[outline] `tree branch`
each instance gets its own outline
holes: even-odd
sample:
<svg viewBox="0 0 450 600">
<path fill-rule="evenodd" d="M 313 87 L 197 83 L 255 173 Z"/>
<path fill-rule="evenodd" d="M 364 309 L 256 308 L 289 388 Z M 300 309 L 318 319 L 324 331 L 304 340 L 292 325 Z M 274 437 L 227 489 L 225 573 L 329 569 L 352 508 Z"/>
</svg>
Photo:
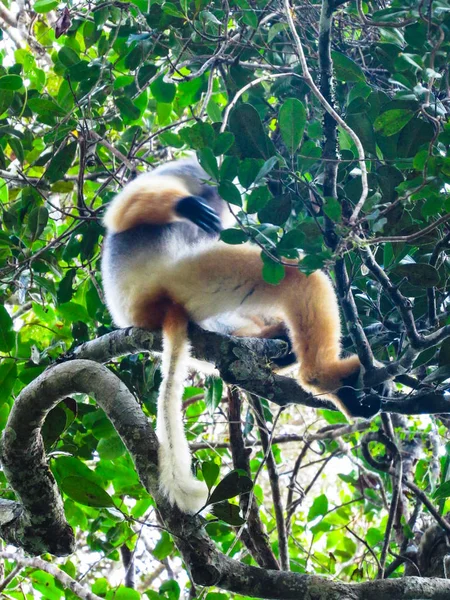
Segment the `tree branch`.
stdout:
<svg viewBox="0 0 450 600">
<path fill-rule="evenodd" d="M 108 369 L 90 361 L 81 360 L 55 366 L 38 377 L 21 393 L 13 407 L 6 428 L 3 441 L 3 462 L 6 476 L 18 494 L 28 505 L 23 509 L 30 514 L 33 507 L 32 492 L 43 490 L 35 485 L 49 480 L 40 430 L 47 413 L 56 405 L 60 398 L 72 393 L 83 392 L 95 397 L 127 446 L 143 485 L 154 498 L 166 527 L 173 535 L 196 584 L 206 586 L 214 585 L 228 591 L 257 598 L 291 600 L 309 597 L 313 594 L 323 597 L 344 597 L 350 600 L 410 600 L 418 598 L 430 600 L 447 600 L 450 590 L 450 581 L 442 579 L 405 578 L 356 584 L 343 583 L 319 577 L 295 573 L 266 570 L 247 565 L 231 559 L 219 552 L 205 532 L 200 518 L 184 515 L 175 507 L 170 507 L 159 491 L 157 472 L 157 442 L 154 432 L 133 396 L 119 379 Z M 35 553 L 61 546 L 61 541 L 57 544 L 41 531 L 41 543 L 30 544 L 29 538 L 25 542 Z M 47 494 L 48 499 L 62 508 L 62 502 L 56 486 L 50 485 Z M 41 517 L 47 518 L 52 506 L 41 503 Z M 27 455 L 31 458 L 25 464 L 20 460 Z M 93 596 L 88 600 L 99 600 Z"/>
</svg>

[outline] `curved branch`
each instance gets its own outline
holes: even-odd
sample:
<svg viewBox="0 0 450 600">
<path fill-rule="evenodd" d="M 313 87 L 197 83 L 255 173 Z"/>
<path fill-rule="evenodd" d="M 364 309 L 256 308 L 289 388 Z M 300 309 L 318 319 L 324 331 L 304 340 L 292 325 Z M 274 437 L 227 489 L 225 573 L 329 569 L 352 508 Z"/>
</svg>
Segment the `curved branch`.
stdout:
<svg viewBox="0 0 450 600">
<path fill-rule="evenodd" d="M 49 473 L 44 452 L 40 430 L 46 415 L 62 396 L 78 392 L 87 393 L 94 397 L 105 411 L 129 450 L 141 480 L 148 491 L 156 500 L 160 514 L 166 526 L 175 537 L 181 553 L 195 583 L 205 586 L 215 585 L 223 589 L 243 595 L 276 600 L 305 598 L 312 595 L 345 597 L 349 600 L 387 600 L 394 597 L 398 600 L 410 600 L 416 598 L 432 600 L 447 600 L 450 590 L 450 581 L 443 579 L 423 579 L 414 577 L 354 584 L 343 583 L 319 577 L 295 573 L 266 570 L 240 563 L 220 553 L 205 532 L 200 518 L 185 515 L 175 508 L 171 508 L 159 493 L 157 477 L 157 440 L 152 428 L 132 395 L 121 381 L 105 367 L 91 361 L 79 360 L 55 366 L 34 380 L 19 396 L 11 412 L 3 440 L 3 462 L 8 479 L 24 503 L 24 513 L 30 518 L 45 518 L 49 528 L 48 516 L 53 507 L 32 497 L 33 492 L 42 492 L 42 483 L 49 482 Z M 41 544 L 36 544 L 36 536 L 27 538 L 26 543 L 34 553 L 40 553 L 60 546 L 45 533 L 41 522 Z M 46 498 L 61 509 L 60 520 L 65 524 L 61 498 L 57 489 L 50 481 Z M 71 536 L 66 534 L 66 545 Z M 35 509 L 42 512 L 33 513 Z"/>
<path fill-rule="evenodd" d="M 72 529 L 65 520 L 62 500 L 56 483 L 48 466 L 40 431 L 47 414 L 63 397 L 78 392 L 83 392 L 95 398 L 103 409 L 126 444 L 141 475 L 145 474 L 145 484 L 152 489 L 151 493 L 158 495 L 157 472 L 157 443 L 156 436 L 133 396 L 122 382 L 105 367 L 91 361 L 78 361 L 53 367 L 43 373 L 22 391 L 12 409 L 2 439 L 2 463 L 6 477 L 19 498 L 22 506 L 16 517 L 1 527 L 2 537 L 12 544 L 18 544 L 31 554 L 40 554 L 47 551 L 58 556 L 70 554 L 74 549 L 74 537 Z"/>
</svg>

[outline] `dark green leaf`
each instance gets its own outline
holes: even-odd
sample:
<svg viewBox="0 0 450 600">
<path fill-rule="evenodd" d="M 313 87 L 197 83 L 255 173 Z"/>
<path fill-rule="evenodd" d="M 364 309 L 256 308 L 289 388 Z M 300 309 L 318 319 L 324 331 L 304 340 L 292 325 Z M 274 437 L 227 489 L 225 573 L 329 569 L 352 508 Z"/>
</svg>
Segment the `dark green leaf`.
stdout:
<svg viewBox="0 0 450 600">
<path fill-rule="evenodd" d="M 218 190 L 219 195 L 227 202 L 237 206 L 241 206 L 242 202 L 241 194 L 236 186 L 230 181 L 224 181 L 220 183 Z"/>
<path fill-rule="evenodd" d="M 9 397 L 17 380 L 17 364 L 15 360 L 6 358 L 2 358 L 0 362 L 0 402 L 4 402 L 9 399 Z M 0 351 L 7 351 L 1 348 L 8 344 L 4 344 L 4 334 L 2 327 L 1 308 L 0 310 Z M 12 331 L 12 341 L 14 344 L 14 335 Z M 9 406 L 7 409 L 9 415 Z"/>
<path fill-rule="evenodd" d="M 246 190 L 252 185 L 262 168 L 265 163 L 262 159 L 247 158 L 240 162 L 238 176 L 239 182 Z"/>
<path fill-rule="evenodd" d="M 80 62 L 80 58 L 76 52 L 71 48 L 64 45 L 58 53 L 58 57 L 62 64 L 66 67 L 70 67 Z"/>
<path fill-rule="evenodd" d="M 80 504 L 93 507 L 114 507 L 114 503 L 110 495 L 98 485 L 92 481 L 79 476 L 70 476 L 64 478 L 61 482 L 61 487 L 64 493 Z"/>
<path fill-rule="evenodd" d="M 66 427 L 66 411 L 59 405 L 58 405 L 48 413 L 42 428 L 42 435 L 46 449 L 48 449 L 60 438 Z"/>
<path fill-rule="evenodd" d="M 387 137 L 395 134 L 402 130 L 405 126 L 412 118 L 414 114 L 411 110 L 401 109 L 392 109 L 384 112 L 375 120 L 374 127 L 375 131 Z"/>
<path fill-rule="evenodd" d="M 247 234 L 241 229 L 233 228 L 229 228 L 231 229 L 226 229 L 222 231 L 220 236 L 222 241 L 228 244 L 234 245 L 241 244 L 245 243 L 248 239 Z"/>
<path fill-rule="evenodd" d="M 216 156 L 224 154 L 230 149 L 234 142 L 234 135 L 230 132 L 222 132 L 217 138 L 214 143 L 213 151 Z"/>
<path fill-rule="evenodd" d="M 439 352 L 439 356 L 438 363 L 440 367 L 446 366 L 450 366 L 450 338 L 445 339 L 442 344 Z"/>
<path fill-rule="evenodd" d="M 266 134 L 262 125 L 261 120 L 255 108 L 249 104 L 243 104 L 232 110 L 229 121 L 229 126 L 235 137 L 236 144 L 242 156 L 252 158 L 262 158 L 266 159 L 275 154 L 275 149 L 273 144 Z"/>
<path fill-rule="evenodd" d="M 342 208 L 340 202 L 336 199 L 328 196 L 325 200 L 325 204 L 323 208 L 325 213 L 332 221 L 336 222 L 340 221 L 342 214 Z"/>
<path fill-rule="evenodd" d="M 20 89 L 23 85 L 23 81 L 21 77 L 13 74 L 8 75 L 0 76 L 0 90 L 10 90 L 15 91 Z"/>
<path fill-rule="evenodd" d="M 72 297 L 73 293 L 73 289 L 72 287 L 74 278 L 76 274 L 76 269 L 71 269 L 67 271 L 64 277 L 59 284 L 57 294 L 59 305 L 69 301 Z"/>
<path fill-rule="evenodd" d="M 18 138 L 12 137 L 10 138 L 9 139 L 9 144 L 20 163 L 23 164 L 24 160 L 24 151 L 22 143 Z"/>
<path fill-rule="evenodd" d="M 269 201 L 262 210 L 258 212 L 258 218 L 261 223 L 271 223 L 275 225 L 284 225 L 291 213 L 292 209 L 292 201 L 290 193 L 270 199 Z"/>
<path fill-rule="evenodd" d="M 306 111 L 302 103 L 297 98 L 289 98 L 283 104 L 279 112 L 279 124 L 281 135 L 289 153 L 293 155 L 302 141 L 304 130 L 306 123 Z"/>
<path fill-rule="evenodd" d="M 275 156 L 265 161 L 263 165 L 257 174 L 255 179 L 254 182 L 256 184 L 260 183 L 277 164 L 278 162 L 278 157 Z"/>
<path fill-rule="evenodd" d="M 216 377 L 212 375 L 206 376 L 205 385 L 205 402 L 206 406 L 211 413 L 213 413 L 222 400 L 223 390 L 223 381 L 220 377 Z"/>
<path fill-rule="evenodd" d="M 49 215 L 48 209 L 44 206 L 40 206 L 33 209 L 30 213 L 28 219 L 28 228 L 31 234 L 33 240 L 37 239 L 41 234 L 47 224 Z"/>
<path fill-rule="evenodd" d="M 245 520 L 240 515 L 240 511 L 239 507 L 233 504 L 226 502 L 220 502 L 222 503 L 216 504 L 212 507 L 211 512 L 219 519 L 224 522 L 234 526 L 239 526 L 244 524 Z"/>
<path fill-rule="evenodd" d="M 202 471 L 203 477 L 208 488 L 210 490 L 215 483 L 219 475 L 220 471 L 220 466 L 215 463 L 216 462 L 210 461 L 206 461 L 202 463 Z"/>
<path fill-rule="evenodd" d="M 209 147 L 205 147 L 197 152 L 197 156 L 200 164 L 206 172 L 212 178 L 217 181 L 219 177 L 219 170 L 217 160 L 214 155 L 212 151 Z"/>
<path fill-rule="evenodd" d="M 64 176 L 72 164 L 74 160 L 77 148 L 77 142 L 69 142 L 52 157 L 49 165 L 46 170 L 44 177 L 51 182 L 56 182 Z"/>
<path fill-rule="evenodd" d="M 44 116 L 64 116 L 67 112 L 53 101 L 45 98 L 29 98 L 27 104 L 30 109 L 35 112 L 39 115 Z"/>
<path fill-rule="evenodd" d="M 234 497 L 240 494 L 248 493 L 252 489 L 253 485 L 251 479 L 240 471 L 234 470 L 225 476 L 219 483 L 214 490 L 209 499 L 209 504 L 214 504 Z"/>
<path fill-rule="evenodd" d="M 336 51 L 331 52 L 336 79 L 341 81 L 352 82 L 365 81 L 365 76 L 360 66 L 346 55 Z"/>
<path fill-rule="evenodd" d="M 0 304 L 0 352 L 6 352 L 10 351 L 13 347 L 15 342 L 15 334 L 13 330 L 13 322 L 8 312 L 4 306 Z"/>
<path fill-rule="evenodd" d="M 127 119 L 130 121 L 137 120 L 140 115 L 140 111 L 138 107 L 133 104 L 132 100 L 126 96 L 121 96 L 115 99 L 115 103 L 119 110 L 122 117 Z"/>
<path fill-rule="evenodd" d="M 164 76 L 161 76 L 154 81 L 150 86 L 150 89 L 154 97 L 158 102 L 167 103 L 172 103 L 175 97 L 176 93 L 176 85 L 172 83 L 166 83 L 164 80 Z"/>
<path fill-rule="evenodd" d="M 407 278 L 411 284 L 421 287 L 431 287 L 439 283 L 439 275 L 436 269 L 431 265 L 424 263 L 407 263 L 396 266 L 392 271 L 396 276 L 403 278 Z"/>
<path fill-rule="evenodd" d="M 447 498 L 450 497 L 450 480 L 443 483 L 437 488 L 433 494 L 433 498 L 436 500 L 443 498 Z"/>
</svg>

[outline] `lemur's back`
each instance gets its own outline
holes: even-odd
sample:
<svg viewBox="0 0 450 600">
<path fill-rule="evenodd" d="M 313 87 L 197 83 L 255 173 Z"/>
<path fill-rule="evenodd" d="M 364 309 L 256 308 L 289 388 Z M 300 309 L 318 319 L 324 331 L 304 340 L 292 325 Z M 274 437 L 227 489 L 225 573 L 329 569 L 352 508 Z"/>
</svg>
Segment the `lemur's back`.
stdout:
<svg viewBox="0 0 450 600">
<path fill-rule="evenodd" d="M 208 232 L 192 222 L 182 219 L 183 215 L 172 222 L 165 221 L 165 204 L 174 204 L 174 196 L 198 199 L 207 204 L 219 215 L 223 213 L 225 204 L 218 194 L 216 188 L 207 184 L 208 176 L 195 159 L 184 159 L 165 164 L 148 173 L 139 176 L 125 187 L 112 202 L 105 216 L 105 222 L 108 228 L 104 243 L 102 262 L 102 275 L 109 308 L 117 325 L 124 326 L 134 324 L 132 315 L 127 314 L 125 298 L 139 294 L 147 295 L 154 294 L 155 286 L 163 284 L 168 264 L 193 251 L 198 244 L 203 245 L 218 238 L 217 230 Z"/>
</svg>

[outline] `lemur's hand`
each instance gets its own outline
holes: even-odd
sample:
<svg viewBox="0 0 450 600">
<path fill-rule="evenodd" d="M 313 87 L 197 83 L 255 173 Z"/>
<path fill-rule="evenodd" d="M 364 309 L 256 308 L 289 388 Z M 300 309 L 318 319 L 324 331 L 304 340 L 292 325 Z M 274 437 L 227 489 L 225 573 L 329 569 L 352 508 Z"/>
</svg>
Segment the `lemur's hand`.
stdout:
<svg viewBox="0 0 450 600">
<path fill-rule="evenodd" d="M 181 199 L 177 204 L 175 210 L 178 215 L 189 220 L 208 233 L 219 233 L 222 229 L 220 218 L 214 209 L 204 202 L 204 201 L 201 197 L 193 196 L 189 196 Z"/>
</svg>

